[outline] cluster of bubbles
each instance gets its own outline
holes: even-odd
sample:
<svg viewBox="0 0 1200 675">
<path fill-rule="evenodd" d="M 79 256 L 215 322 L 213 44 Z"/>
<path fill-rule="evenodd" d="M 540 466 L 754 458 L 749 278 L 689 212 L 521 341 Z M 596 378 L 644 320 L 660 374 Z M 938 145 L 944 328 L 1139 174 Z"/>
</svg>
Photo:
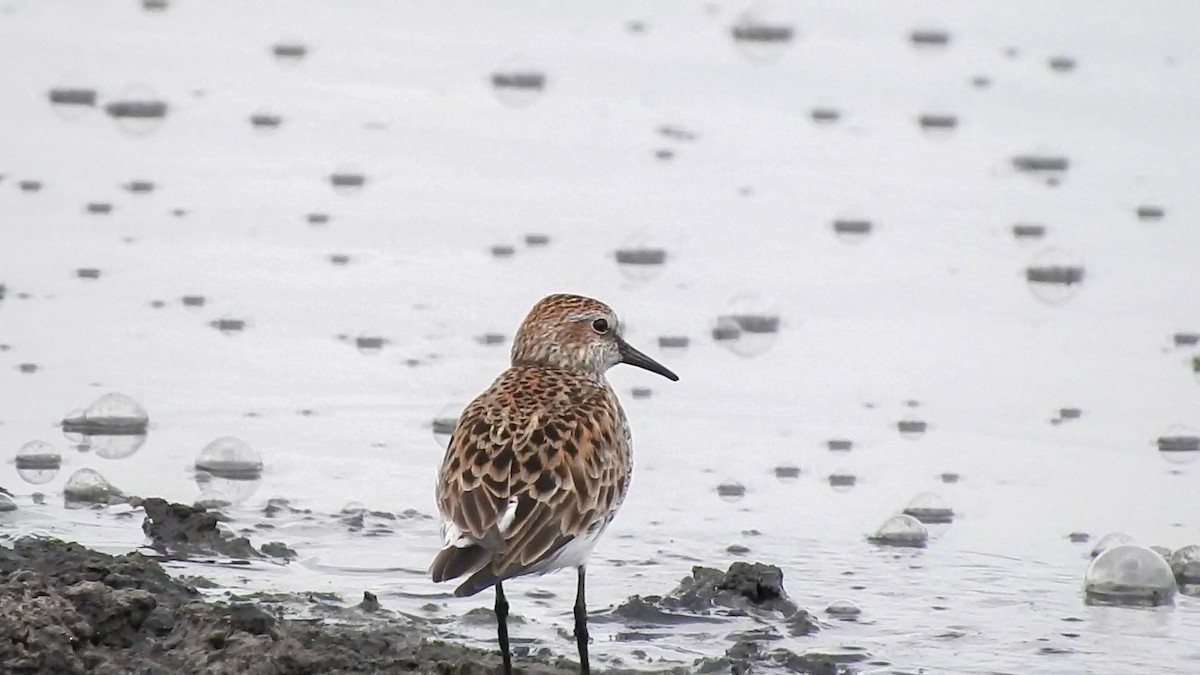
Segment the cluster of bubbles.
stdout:
<svg viewBox="0 0 1200 675">
<path fill-rule="evenodd" d="M 75 450 L 81 453 L 88 453 L 110 460 L 126 459 L 136 453 L 146 442 L 149 426 L 149 416 L 144 407 L 127 395 L 115 392 L 102 395 L 86 408 L 67 414 L 60 423 L 63 435 Z M 27 442 L 18 449 L 14 461 L 18 477 L 32 485 L 44 485 L 55 479 L 64 464 L 62 453 L 52 443 L 40 439 Z M 125 502 L 125 496 L 97 471 L 90 468 L 80 468 L 68 477 L 63 489 L 64 503 L 69 508 Z"/>
<path fill-rule="evenodd" d="M 1084 593 L 1086 602 L 1093 604 L 1125 606 L 1155 606 L 1171 604 L 1178 592 L 1200 596 L 1200 545 L 1187 545 L 1173 551 L 1165 547 L 1139 545 L 1132 536 L 1118 531 L 1102 537 L 1091 550 L 1092 560 L 1084 576 Z M 1086 535 L 1073 535 L 1071 541 L 1087 541 Z"/>
</svg>

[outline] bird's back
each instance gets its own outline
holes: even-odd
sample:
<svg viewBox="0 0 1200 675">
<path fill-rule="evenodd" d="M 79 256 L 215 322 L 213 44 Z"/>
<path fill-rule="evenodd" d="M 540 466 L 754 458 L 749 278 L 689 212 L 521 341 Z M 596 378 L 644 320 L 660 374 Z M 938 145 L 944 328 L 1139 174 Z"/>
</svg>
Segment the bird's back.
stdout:
<svg viewBox="0 0 1200 675">
<path fill-rule="evenodd" d="M 450 441 L 439 474 L 436 499 L 444 521 L 445 543 L 430 569 L 435 582 L 472 573 L 455 594 L 470 595 L 507 578 L 581 564 L 624 498 L 631 466 L 630 437 L 624 412 L 603 376 L 538 365 L 518 365 L 507 370 L 463 411 Z"/>
</svg>

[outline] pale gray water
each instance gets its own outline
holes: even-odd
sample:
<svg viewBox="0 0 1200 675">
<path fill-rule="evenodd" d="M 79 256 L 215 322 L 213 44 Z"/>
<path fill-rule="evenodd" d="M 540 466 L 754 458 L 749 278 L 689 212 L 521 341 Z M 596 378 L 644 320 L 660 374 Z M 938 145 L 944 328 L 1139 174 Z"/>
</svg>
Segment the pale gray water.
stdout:
<svg viewBox="0 0 1200 675">
<path fill-rule="evenodd" d="M 506 364 L 507 346 L 473 338 L 511 333 L 532 302 L 551 291 L 580 291 L 610 302 L 628 321 L 627 337 L 682 375 L 679 384 L 626 368 L 611 373 L 635 428 L 637 466 L 633 490 L 590 571 L 594 608 L 669 589 L 694 565 L 753 559 L 781 565 L 792 598 L 815 612 L 842 598 L 862 607 L 862 620 L 779 643 L 795 649 L 866 649 L 879 673 L 1188 673 L 1200 669 L 1200 603 L 1186 595 L 1160 610 L 1086 607 L 1080 590 L 1090 545 L 1067 542 L 1067 533 L 1125 531 L 1144 544 L 1200 543 L 1197 465 L 1163 461 L 1154 440 L 1200 428 L 1195 345 L 1174 346 L 1175 333 L 1200 331 L 1199 232 L 1200 5 L 1192 3 L 832 3 L 781 8 L 795 38 L 773 62 L 748 60 L 730 36 L 744 5 L 595 3 L 586 9 L 528 2 L 504 12 L 471 4 L 171 2 L 166 12 L 143 12 L 140 4 L 10 0 L 0 6 L 0 284 L 0 449 L 8 459 L 34 438 L 54 443 L 66 461 L 49 483 L 29 485 L 6 463 L 0 477 L 21 508 L 0 523 L 5 535 L 46 533 L 117 551 L 140 545 L 139 518 L 62 508 L 61 490 L 72 471 L 90 466 L 127 492 L 190 502 L 200 495 L 189 468 L 210 440 L 237 435 L 263 456 L 262 484 L 239 486 L 238 526 L 253 527 L 270 496 L 325 514 L 357 501 L 373 509 L 434 514 L 431 479 L 442 452 L 429 423 L 480 391 Z M 423 575 L 438 542 L 434 519 L 389 520 L 381 537 L 352 533 L 321 520 L 280 519 L 269 536 L 297 548 L 302 560 L 285 568 L 202 569 L 238 589 L 336 590 L 350 601 L 369 588 L 391 609 L 453 617 L 491 600 L 455 601 Z M 130 395 L 150 412 L 147 442 L 124 460 L 77 452 L 55 423 L 110 390 Z M 514 633 L 569 655 L 570 577 L 562 575 L 513 583 Z M 924 491 L 938 492 L 958 514 L 923 550 L 879 550 L 864 537 Z M 596 624 L 594 655 L 636 663 L 632 650 L 685 663 L 731 644 L 705 625 L 650 644 L 610 641 L 617 624 Z M 781 329 L 760 354 L 743 358 L 711 340 L 718 315 L 763 310 L 780 315 Z M 504 104 L 490 86 L 493 72 L 544 72 L 544 92 L 522 108 Z M 662 271 L 634 281 L 613 261 L 617 248 L 666 248 Z M 1025 281 L 1026 266 L 1083 267 L 1083 283 L 1035 294 Z M 103 106 L 124 101 L 165 100 L 166 119 L 113 121 Z M 1068 158 L 1056 187 L 1014 168 L 1015 156 Z M 47 98 L 53 87 L 95 88 L 96 107 L 65 111 Z M 909 33 L 929 27 L 949 31 L 948 45 L 914 47 Z M 869 236 L 834 235 L 835 220 L 871 223 Z M 954 129 L 921 130 L 921 115 L 956 115 Z M 658 335 L 690 336 L 686 351 L 657 349 Z M 273 57 L 275 44 L 307 46 L 300 60 Z M 1045 225 L 1044 238 L 1014 238 L 1017 223 Z M 488 645 L 491 627 L 450 628 Z M 855 487 L 831 489 L 828 474 L 856 474 Z M 364 187 L 334 189 L 335 176 L 363 176 Z M 735 502 L 716 493 L 727 481 L 747 488 Z M 836 122 L 814 123 L 813 109 L 839 110 Z M 379 351 L 355 349 L 358 338 L 384 338 Z M 799 466 L 799 478 L 778 480 L 776 466 Z M 829 452 L 830 438 L 854 441 L 850 452 Z M 280 118 L 274 130 L 250 122 L 253 114 Z M 1062 408 L 1079 408 L 1079 418 L 1052 423 Z M 550 235 L 548 246 L 526 246 L 529 233 Z"/>
</svg>

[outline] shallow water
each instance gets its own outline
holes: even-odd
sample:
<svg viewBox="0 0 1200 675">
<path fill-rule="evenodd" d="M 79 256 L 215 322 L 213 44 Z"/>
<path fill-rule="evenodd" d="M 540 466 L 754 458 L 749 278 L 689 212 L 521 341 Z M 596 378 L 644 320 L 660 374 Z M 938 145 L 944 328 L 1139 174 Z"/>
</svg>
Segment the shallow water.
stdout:
<svg viewBox="0 0 1200 675">
<path fill-rule="evenodd" d="M 1067 533 L 1120 531 L 1173 548 L 1200 541 L 1196 464 L 1163 460 L 1154 439 L 1200 425 L 1195 346 L 1174 347 L 1173 334 L 1200 330 L 1197 219 L 1200 5 L 1089 3 L 1086 12 L 1028 2 L 784 6 L 796 36 L 773 61 L 749 60 L 730 37 L 743 5 L 600 4 L 575 10 L 528 3 L 505 12 L 466 5 L 174 2 L 163 13 L 117 4 L 9 0 L 0 6 L 0 52 L 11 66 L 0 75 L 0 285 L 0 450 L 10 459 L 27 440 L 48 440 L 62 452 L 65 464 L 46 484 L 26 484 L 11 463 L 0 465 L 0 484 L 16 493 L 20 511 L 0 516 L 3 535 L 52 534 L 116 552 L 140 546 L 143 533 L 127 508 L 64 510 L 60 492 L 73 471 L 90 466 L 125 492 L 191 502 L 200 494 L 190 467 L 210 440 L 233 434 L 263 455 L 261 483 L 223 486 L 240 497 L 233 526 L 295 547 L 302 559 L 288 566 L 176 566 L 240 589 L 330 590 L 353 602 L 368 589 L 396 612 L 453 618 L 491 599 L 454 600 L 423 573 L 439 542 L 431 484 L 442 452 L 429 424 L 479 391 L 507 364 L 507 343 L 482 345 L 475 336 L 511 333 L 532 302 L 552 291 L 580 291 L 612 303 L 627 321 L 626 337 L 682 375 L 676 384 L 627 368 L 610 373 L 634 426 L 637 466 L 632 492 L 589 569 L 590 602 L 599 611 L 633 594 L 665 593 L 693 566 L 754 559 L 781 565 L 791 597 L 814 612 L 845 598 L 864 609 L 859 622 L 830 621 L 819 635 L 779 641 L 793 650 L 865 650 L 868 672 L 1193 672 L 1200 667 L 1200 602 L 1185 595 L 1159 610 L 1087 607 L 1080 592 L 1090 545 L 1067 542 Z M 77 450 L 56 423 L 110 390 L 130 395 L 150 412 L 146 443 L 122 460 Z M 570 574 L 513 582 L 514 635 L 569 655 Z M 681 626 L 653 643 L 614 640 L 621 624 L 595 623 L 595 659 L 639 664 L 637 652 L 682 663 L 725 652 L 734 626 Z M 876 548 L 864 537 L 925 490 L 941 494 L 957 514 L 922 550 Z M 741 357 L 710 339 L 719 315 L 739 312 L 748 291 L 779 312 L 782 328 L 757 356 Z M 544 71 L 546 88 L 520 108 L 491 90 L 493 72 Z M 151 98 L 168 102 L 164 120 L 112 120 L 107 102 Z M 1027 265 L 1083 266 L 1082 284 L 1030 289 Z M 613 251 L 630 247 L 668 250 L 660 269 L 619 270 Z M 351 501 L 409 518 L 372 518 L 356 533 L 331 516 Z M 67 111 L 47 99 L 52 87 L 94 87 L 98 105 Z M 1068 157 L 1068 170 L 1047 176 L 1016 170 L 1013 156 Z M 871 234 L 854 242 L 834 235 L 834 220 L 871 220 Z M 946 47 L 913 47 L 910 31 L 932 27 L 950 31 Z M 486 646 L 492 626 L 449 622 L 444 630 Z M 957 127 L 932 136 L 917 123 L 922 114 L 957 114 Z M 262 516 L 267 497 L 283 497 L 314 515 Z M 1044 223 L 1044 239 L 1017 241 L 1014 223 Z M 686 351 L 656 349 L 658 335 L 689 335 Z M 299 61 L 273 57 L 272 44 L 306 44 Z M 858 476 L 853 488 L 831 488 L 826 477 L 839 470 Z M 333 189 L 331 176 L 358 173 L 364 187 Z M 252 114 L 279 114 L 278 129 L 255 129 Z M 746 494 L 727 502 L 716 486 L 739 481 Z M 837 122 L 814 124 L 813 108 L 839 109 Z M 898 422 L 926 421 L 926 432 L 903 438 Z M 384 337 L 381 350 L 357 350 L 356 337 Z M 135 179 L 155 182 L 149 194 L 121 188 Z M 778 465 L 800 466 L 796 480 L 776 479 Z M 1057 55 L 1076 59 L 1068 73 L 1047 65 Z M 1162 206 L 1162 219 L 1138 218 L 1142 205 Z M 837 437 L 854 441 L 849 453 L 825 449 Z M 523 243 L 530 232 L 551 236 L 544 248 Z M 1083 413 L 1052 423 L 1064 406 Z"/>
</svg>

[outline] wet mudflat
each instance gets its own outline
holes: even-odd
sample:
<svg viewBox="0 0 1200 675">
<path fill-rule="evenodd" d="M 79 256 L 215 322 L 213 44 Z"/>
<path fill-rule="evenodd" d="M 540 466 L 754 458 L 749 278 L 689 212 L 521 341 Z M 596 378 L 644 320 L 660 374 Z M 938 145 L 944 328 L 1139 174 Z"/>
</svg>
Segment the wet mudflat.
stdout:
<svg viewBox="0 0 1200 675">
<path fill-rule="evenodd" d="M 206 600 L 196 587 L 216 588 L 206 577 L 172 577 L 157 561 L 138 552 L 112 556 L 56 539 L 27 537 L 0 551 L 0 661 L 9 673 L 337 673 L 394 672 L 491 673 L 499 666 L 497 654 L 442 641 L 437 621 L 385 609 L 369 590 L 356 605 L 343 604 L 335 594 L 228 593 Z M 837 673 L 839 663 L 863 659 L 836 655 L 798 654 L 784 647 L 763 646 L 764 631 L 775 625 L 794 635 L 806 635 L 818 629 L 815 620 L 788 598 L 779 567 L 735 562 L 727 572 L 698 567 L 666 596 L 633 597 L 596 620 L 624 625 L 632 635 L 682 623 L 720 624 L 723 611 L 754 616 L 762 624 L 758 634 L 739 638 L 722 656 L 700 658 L 692 665 L 652 669 L 659 673 L 746 671 L 763 666 L 799 673 Z M 199 559 L 218 554 L 240 561 L 272 555 L 265 545 L 259 553 L 245 538 L 225 539 L 217 531 L 218 514 L 152 498 L 137 502 L 146 515 L 142 524 L 152 550 L 171 559 Z M 520 672 L 532 674 L 577 673 L 578 665 L 526 644 L 516 651 Z M 307 605 L 316 617 L 305 620 L 280 617 Z M 474 611 L 464 618 L 469 622 L 489 619 L 487 611 Z M 640 672 L 608 668 L 609 673 Z"/>
<path fill-rule="evenodd" d="M 509 337 L 533 300 L 555 291 L 585 292 L 621 310 L 629 339 L 682 376 L 672 387 L 628 369 L 611 373 L 635 431 L 632 492 L 589 568 L 595 662 L 603 668 L 695 672 L 836 670 L 881 673 L 1193 672 L 1200 610 L 1188 581 L 1166 594 L 1161 562 L 1200 540 L 1196 501 L 1200 398 L 1197 201 L 1200 133 L 1183 105 L 1200 94 L 1200 16 L 1191 4 L 1054 13 L 1037 2 L 808 8 L 708 5 L 474 8 L 476 22 L 432 6 L 130 2 L 118 6 L 9 0 L 0 16 L 6 94 L 0 104 L 0 296 L 0 482 L 5 594 L 21 594 L 36 574 L 62 624 L 99 635 L 62 672 L 122 662 L 177 669 L 212 652 L 206 634 L 288 659 L 301 638 L 327 641 L 325 670 L 369 671 L 395 657 L 461 673 L 491 661 L 490 595 L 460 601 L 424 574 L 440 540 L 432 496 L 433 475 L 456 413 L 505 366 Z M 513 642 L 537 664 L 570 668 L 572 580 L 563 574 L 512 583 Z M 777 565 L 795 610 L 678 606 L 691 578 L 715 579 L 737 562 Z M 1107 595 L 1084 594 L 1094 545 L 1112 531 L 1145 546 L 1090 576 Z M 1128 574 L 1145 573 L 1145 593 L 1124 606 Z M 82 543 L 96 555 L 47 543 L 49 538 Z M 93 598 L 112 618 L 79 613 Z"/>
</svg>

